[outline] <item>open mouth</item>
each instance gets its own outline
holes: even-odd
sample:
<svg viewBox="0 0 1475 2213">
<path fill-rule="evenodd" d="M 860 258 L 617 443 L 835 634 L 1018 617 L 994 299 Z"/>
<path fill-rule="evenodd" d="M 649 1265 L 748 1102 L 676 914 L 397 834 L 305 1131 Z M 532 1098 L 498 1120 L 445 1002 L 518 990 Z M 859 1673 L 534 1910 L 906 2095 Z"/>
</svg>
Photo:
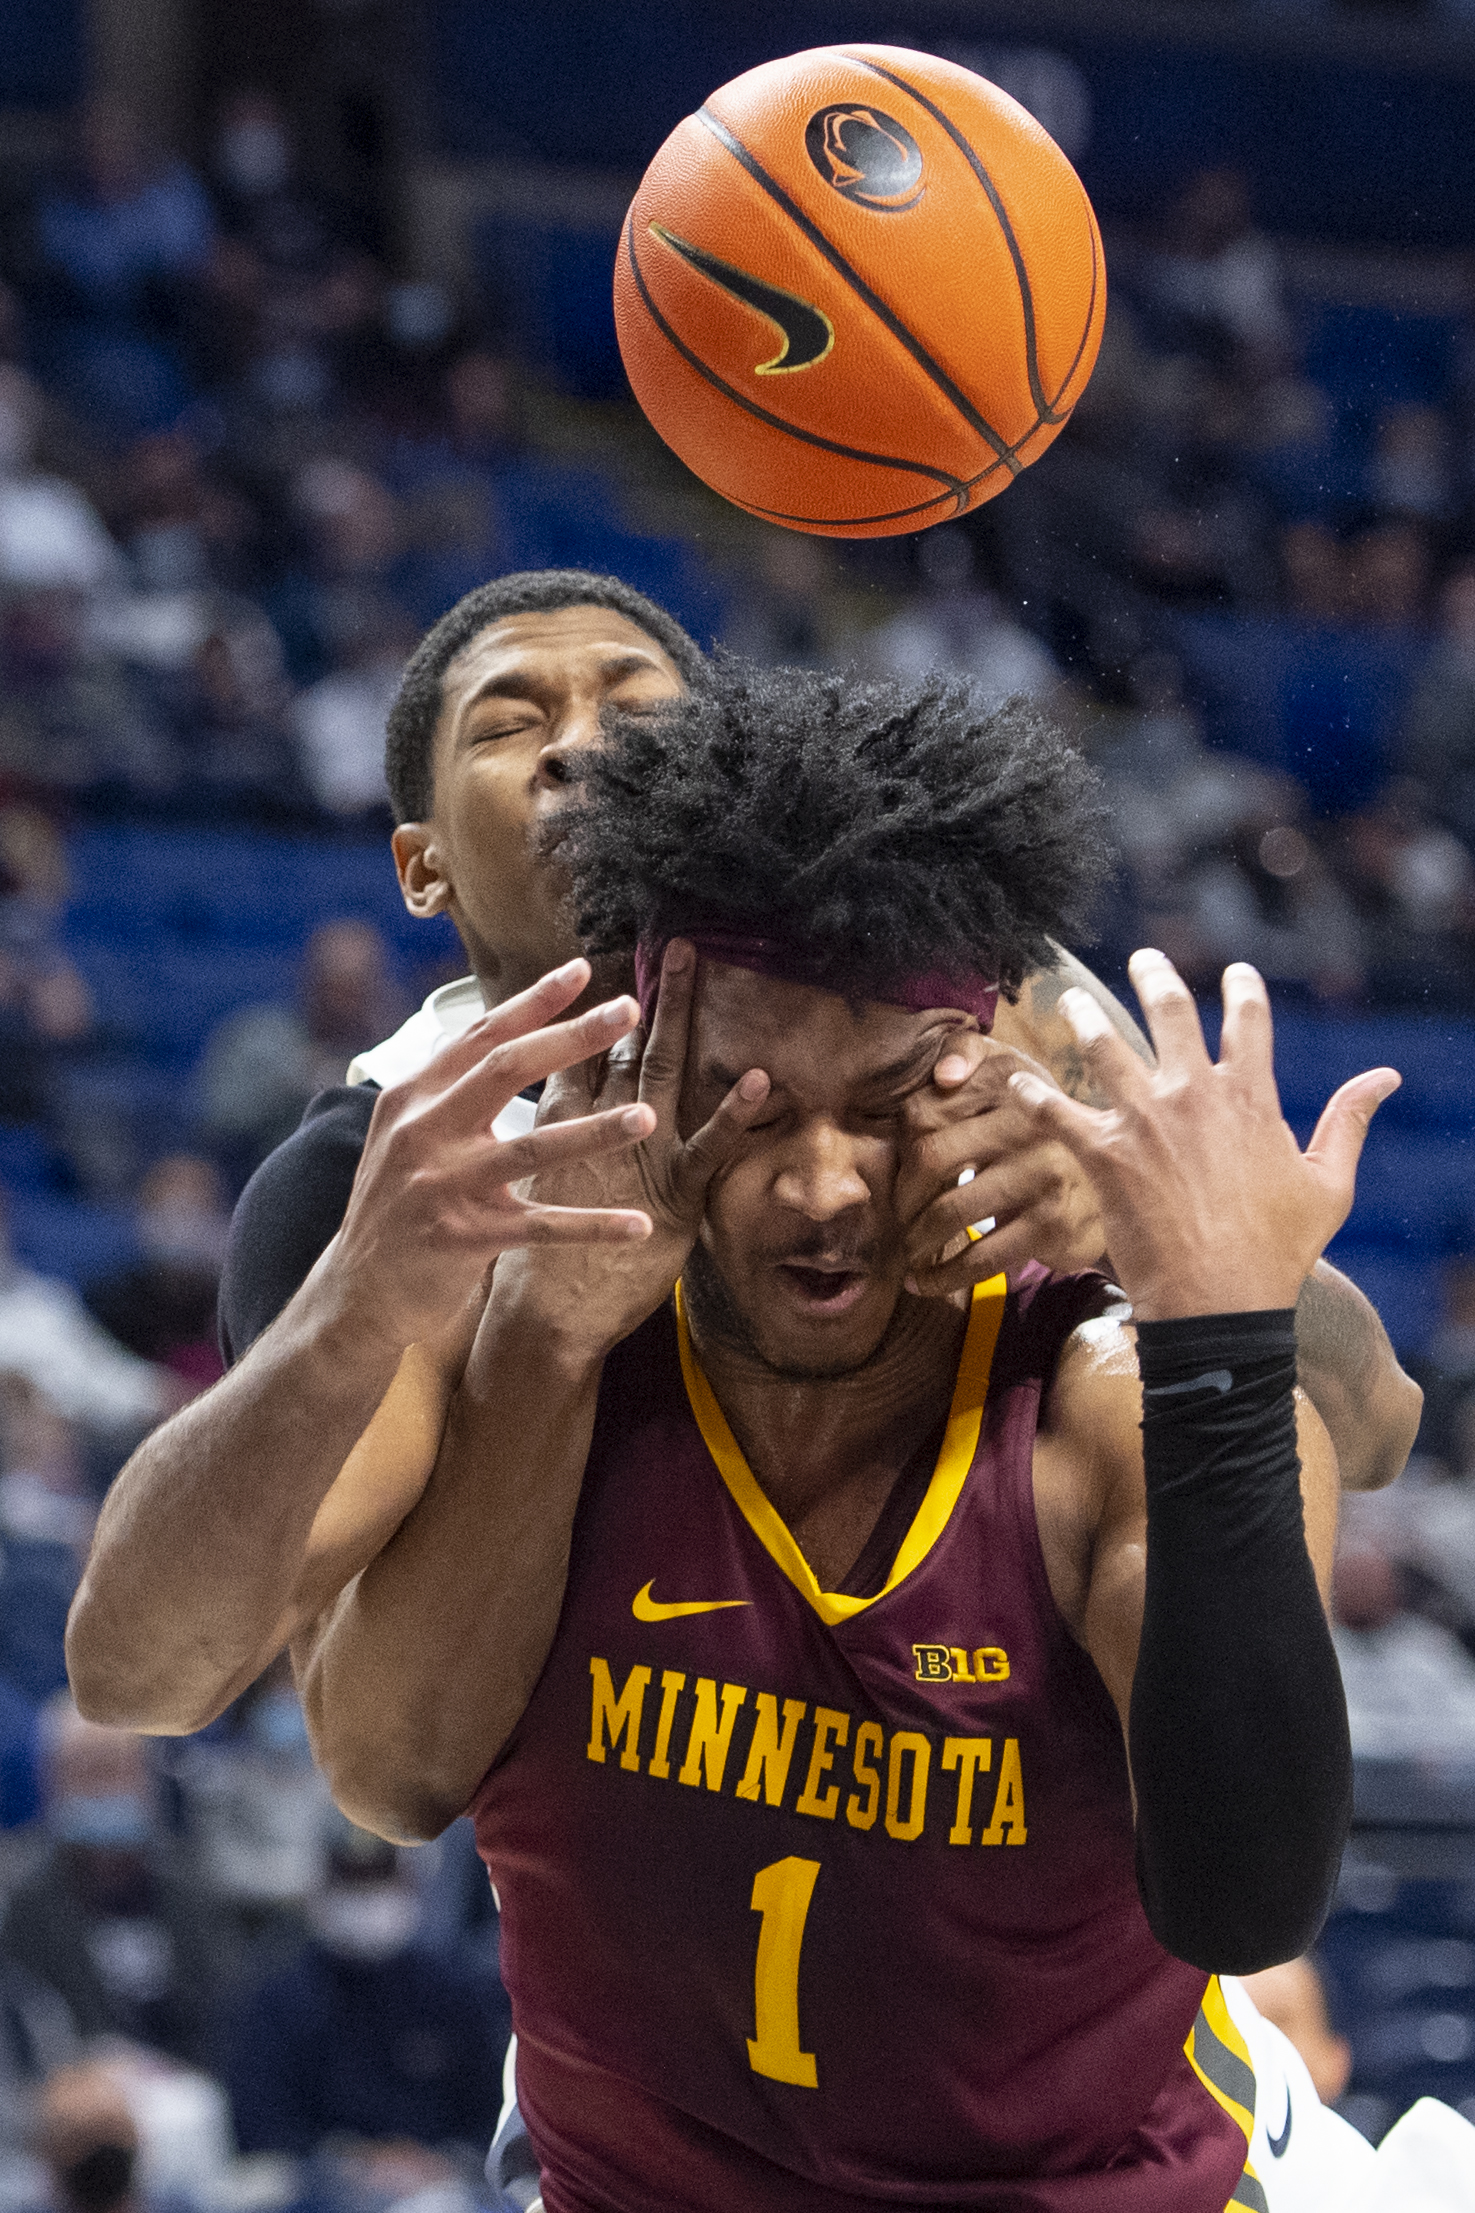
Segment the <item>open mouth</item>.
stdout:
<svg viewBox="0 0 1475 2213">
<path fill-rule="evenodd" d="M 869 1278 L 864 1271 L 848 1268 L 796 1263 L 780 1263 L 777 1271 L 796 1303 L 809 1314 L 829 1316 L 841 1314 L 853 1306 L 865 1291 Z"/>
</svg>

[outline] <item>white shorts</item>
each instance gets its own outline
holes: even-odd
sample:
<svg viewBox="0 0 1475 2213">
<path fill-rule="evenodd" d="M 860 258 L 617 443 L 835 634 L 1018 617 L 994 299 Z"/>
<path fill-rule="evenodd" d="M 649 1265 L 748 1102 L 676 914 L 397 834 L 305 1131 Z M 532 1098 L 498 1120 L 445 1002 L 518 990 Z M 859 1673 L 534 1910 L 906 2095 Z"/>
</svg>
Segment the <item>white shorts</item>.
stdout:
<svg viewBox="0 0 1475 2213">
<path fill-rule="evenodd" d="M 1475 2127 L 1437 2100 L 1421 2099 L 1390 2131 L 1376 2151 L 1349 2123 L 1319 2100 L 1303 2060 L 1283 2033 L 1259 2014 L 1240 1983 L 1224 1976 L 1221 1981 L 1226 2006 L 1248 2049 L 1255 2077 L 1254 2129 L 1250 2140 L 1247 2180 L 1259 2181 L 1265 2213 L 1475 2213 Z M 1252 2202 L 1254 2193 L 1242 2185 L 1234 2207 Z"/>
<path fill-rule="evenodd" d="M 1254 2115 L 1246 2178 L 1227 2213 L 1395 2213 L 1475 2213 L 1475 2127 L 1438 2100 L 1423 2098 L 1391 2129 L 1377 2150 L 1333 2109 L 1323 2106 L 1299 2053 L 1280 2030 L 1262 2017 L 1237 1979 L 1219 1977 L 1225 2005 L 1246 2046 L 1255 2078 Z M 515 2037 L 504 2064 L 504 2100 L 498 2135 L 515 2108 Z M 542 2213 L 542 2200 L 535 2198 L 527 2213 Z"/>
</svg>

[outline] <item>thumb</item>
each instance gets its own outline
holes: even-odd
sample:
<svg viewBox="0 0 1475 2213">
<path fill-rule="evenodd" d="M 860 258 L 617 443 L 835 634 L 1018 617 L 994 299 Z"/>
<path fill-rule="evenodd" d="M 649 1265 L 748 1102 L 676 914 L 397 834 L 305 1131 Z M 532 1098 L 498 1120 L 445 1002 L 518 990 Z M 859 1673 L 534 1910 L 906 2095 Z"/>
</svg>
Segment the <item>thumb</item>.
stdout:
<svg viewBox="0 0 1475 2213">
<path fill-rule="evenodd" d="M 1357 1166 L 1370 1123 L 1379 1106 L 1402 1084 L 1401 1074 L 1386 1067 L 1365 1072 L 1345 1082 L 1335 1093 L 1322 1112 L 1306 1150 L 1305 1159 L 1318 1165 L 1347 1195 L 1350 1204 Z"/>
</svg>

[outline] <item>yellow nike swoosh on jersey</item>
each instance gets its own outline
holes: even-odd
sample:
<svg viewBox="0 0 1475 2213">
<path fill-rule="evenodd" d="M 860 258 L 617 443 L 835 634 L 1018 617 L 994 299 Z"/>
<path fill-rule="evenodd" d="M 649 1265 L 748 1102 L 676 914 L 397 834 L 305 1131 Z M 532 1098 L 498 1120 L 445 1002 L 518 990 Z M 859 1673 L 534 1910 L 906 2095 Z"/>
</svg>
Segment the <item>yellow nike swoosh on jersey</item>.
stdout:
<svg viewBox="0 0 1475 2213">
<path fill-rule="evenodd" d="M 751 1602 L 745 1600 L 697 1601 L 663 1603 L 654 1600 L 650 1595 L 653 1585 L 653 1578 L 632 1600 L 632 1612 L 636 1619 L 645 1622 L 655 1622 L 730 1608 L 745 1606 Z"/>
</svg>

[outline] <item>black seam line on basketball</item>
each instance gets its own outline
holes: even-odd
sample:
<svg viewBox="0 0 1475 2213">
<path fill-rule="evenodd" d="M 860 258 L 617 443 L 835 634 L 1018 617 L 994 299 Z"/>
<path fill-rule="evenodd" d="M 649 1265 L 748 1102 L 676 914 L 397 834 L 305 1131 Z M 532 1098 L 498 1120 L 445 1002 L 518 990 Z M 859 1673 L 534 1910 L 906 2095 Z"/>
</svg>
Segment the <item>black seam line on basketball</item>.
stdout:
<svg viewBox="0 0 1475 2213">
<path fill-rule="evenodd" d="M 1015 475 L 1021 472 L 1008 441 L 990 425 L 946 372 L 776 181 L 718 117 L 705 107 L 697 111 L 696 120 L 707 128 L 794 223 L 864 303 L 870 308 L 955 408 Z"/>
<path fill-rule="evenodd" d="M 965 513 L 969 498 L 963 480 L 932 465 L 857 449 L 796 426 L 738 392 L 695 354 L 673 329 L 656 304 L 645 281 L 635 252 L 633 218 L 627 220 L 626 241 L 631 270 L 643 301 L 657 327 L 679 353 L 707 381 L 745 411 L 794 438 L 846 458 L 905 471 L 940 482 L 955 501 L 955 513 Z"/>
<path fill-rule="evenodd" d="M 1051 402 L 1052 409 L 1058 407 L 1061 398 L 1071 382 L 1085 350 L 1090 335 L 1098 289 L 1101 255 L 1098 245 L 1096 227 L 1087 202 L 1088 214 L 1088 228 L 1092 252 L 1092 277 L 1090 297 L 1082 337 L 1074 357 Z"/>
<path fill-rule="evenodd" d="M 731 503 L 754 515 L 784 523 L 812 526 L 819 531 L 856 528 L 884 522 L 900 521 L 926 512 L 951 495 L 940 493 L 930 500 L 900 509 L 870 516 L 824 517 L 792 514 L 785 511 L 768 509 L 753 502 L 730 498 Z"/>
<path fill-rule="evenodd" d="M 824 361 L 834 346 L 834 328 L 828 317 L 814 305 L 743 270 L 676 236 L 663 226 L 652 221 L 647 230 L 723 291 L 759 314 L 779 331 L 782 341 L 778 355 L 755 366 L 754 374 L 794 373 Z"/>
<path fill-rule="evenodd" d="M 1025 322 L 1026 366 L 1031 393 L 1042 420 L 1058 420 L 1045 396 L 1039 369 L 1035 314 L 1031 285 L 1024 259 L 1000 195 L 979 156 L 945 111 L 901 76 L 847 49 L 846 57 L 914 99 L 935 120 L 964 155 L 987 196 L 997 218 L 1014 265 Z"/>
</svg>

